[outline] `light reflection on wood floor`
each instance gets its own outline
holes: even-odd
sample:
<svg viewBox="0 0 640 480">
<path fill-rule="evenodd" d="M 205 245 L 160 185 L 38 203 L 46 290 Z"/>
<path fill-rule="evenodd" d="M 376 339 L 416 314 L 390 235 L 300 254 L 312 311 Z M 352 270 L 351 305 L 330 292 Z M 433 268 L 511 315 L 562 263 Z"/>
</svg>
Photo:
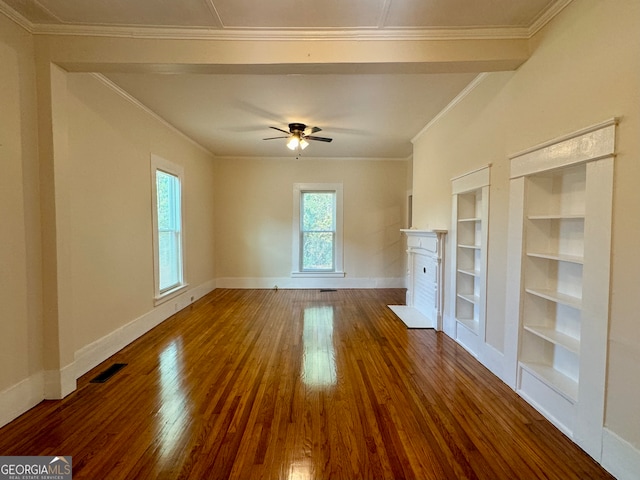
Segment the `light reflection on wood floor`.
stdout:
<svg viewBox="0 0 640 480">
<path fill-rule="evenodd" d="M 73 480 L 86 479 L 385 479 L 578 479 L 613 478 L 452 340 L 432 330 L 408 330 L 385 305 L 403 303 L 404 290 L 340 290 L 331 293 L 314 290 L 230 290 L 218 289 L 159 326 L 80 379 L 77 391 L 62 401 L 45 401 L 0 431 L 0 455 L 73 455 Z M 89 380 L 114 362 L 129 364 L 105 384 L 89 384 Z"/>
</svg>

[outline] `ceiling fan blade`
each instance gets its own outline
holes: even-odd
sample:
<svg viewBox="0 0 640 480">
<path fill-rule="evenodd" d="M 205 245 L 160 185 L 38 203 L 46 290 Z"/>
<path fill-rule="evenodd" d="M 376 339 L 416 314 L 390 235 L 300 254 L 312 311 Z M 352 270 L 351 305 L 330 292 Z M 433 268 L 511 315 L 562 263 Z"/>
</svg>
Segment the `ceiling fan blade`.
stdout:
<svg viewBox="0 0 640 480">
<path fill-rule="evenodd" d="M 316 126 L 312 127 L 307 127 L 304 132 L 304 133 L 306 136 L 311 135 L 318 132 L 322 130 L 322 129 Z"/>
<path fill-rule="evenodd" d="M 289 138 L 288 136 L 284 137 L 286 136 L 277 136 L 279 137 L 275 137 L 263 138 L 263 140 L 269 140 L 278 139 Z"/>
<path fill-rule="evenodd" d="M 332 140 L 334 139 L 325 137 L 309 136 L 305 136 L 304 138 L 307 140 L 321 141 L 324 142 L 332 142 Z"/>
<path fill-rule="evenodd" d="M 270 126 L 269 128 L 282 132 L 288 135 L 290 134 L 290 132 L 279 128 L 277 127 Z"/>
</svg>

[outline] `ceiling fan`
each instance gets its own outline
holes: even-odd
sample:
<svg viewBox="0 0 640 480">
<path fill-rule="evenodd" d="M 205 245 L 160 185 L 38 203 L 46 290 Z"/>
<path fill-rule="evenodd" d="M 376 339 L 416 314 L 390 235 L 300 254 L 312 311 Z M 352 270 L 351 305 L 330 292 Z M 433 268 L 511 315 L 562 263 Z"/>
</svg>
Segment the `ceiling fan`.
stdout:
<svg viewBox="0 0 640 480">
<path fill-rule="evenodd" d="M 331 142 L 333 138 L 315 136 L 313 134 L 322 130 L 318 127 L 308 127 L 304 124 L 300 123 L 290 123 L 288 133 L 287 131 L 277 127 L 268 127 L 286 134 L 286 136 L 282 136 L 265 138 L 262 140 L 269 140 L 287 138 L 287 147 L 292 150 L 295 150 L 299 148 L 303 150 L 309 145 L 308 140 L 327 142 Z"/>
</svg>

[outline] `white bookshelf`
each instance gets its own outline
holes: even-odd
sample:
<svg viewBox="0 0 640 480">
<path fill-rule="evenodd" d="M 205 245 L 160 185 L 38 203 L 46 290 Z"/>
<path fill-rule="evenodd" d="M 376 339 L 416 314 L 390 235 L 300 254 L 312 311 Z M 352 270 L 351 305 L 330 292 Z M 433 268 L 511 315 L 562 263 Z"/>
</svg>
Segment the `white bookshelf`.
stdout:
<svg viewBox="0 0 640 480">
<path fill-rule="evenodd" d="M 486 301 L 486 273 L 487 251 L 488 213 L 490 170 L 490 165 L 452 179 L 452 226 L 451 237 L 452 241 L 451 306 L 453 320 L 444 331 L 474 355 L 478 357 L 480 345 L 484 340 Z"/>
<path fill-rule="evenodd" d="M 507 297 L 507 326 L 505 334 L 505 360 L 514 364 L 514 377 L 505 379 L 527 400 L 596 459 L 600 459 L 603 422 L 609 293 L 610 240 L 615 129 L 616 122 L 612 120 L 515 155 L 511 159 L 511 173 Z"/>
<path fill-rule="evenodd" d="M 527 176 L 525 180 L 526 199 L 525 203 L 524 292 L 522 311 L 522 325 L 523 331 L 519 362 L 524 369 L 533 374 L 570 401 L 577 402 L 581 350 L 580 342 L 583 284 L 585 204 L 587 163 L 582 163 L 578 165 Z M 567 258 L 580 260 L 566 262 Z"/>
</svg>

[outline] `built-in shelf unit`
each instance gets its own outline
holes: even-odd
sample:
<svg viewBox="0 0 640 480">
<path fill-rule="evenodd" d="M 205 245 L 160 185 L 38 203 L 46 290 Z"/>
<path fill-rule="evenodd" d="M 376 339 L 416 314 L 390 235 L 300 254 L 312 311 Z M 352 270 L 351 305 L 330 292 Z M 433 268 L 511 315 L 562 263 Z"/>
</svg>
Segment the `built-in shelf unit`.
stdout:
<svg viewBox="0 0 640 480">
<path fill-rule="evenodd" d="M 507 317 L 516 324 L 507 326 L 505 354 L 515 365 L 514 386 L 518 392 L 596 459 L 601 458 L 609 294 L 610 240 L 616 121 L 611 120 L 516 155 L 511 158 L 510 211 L 508 264 Z"/>
<path fill-rule="evenodd" d="M 488 228 L 490 165 L 452 179 L 453 199 L 452 203 L 451 256 L 451 311 L 454 319 L 445 323 L 445 332 L 461 344 L 474 355 L 478 356 L 480 345 L 484 340 L 486 304 L 486 277 Z"/>
</svg>

